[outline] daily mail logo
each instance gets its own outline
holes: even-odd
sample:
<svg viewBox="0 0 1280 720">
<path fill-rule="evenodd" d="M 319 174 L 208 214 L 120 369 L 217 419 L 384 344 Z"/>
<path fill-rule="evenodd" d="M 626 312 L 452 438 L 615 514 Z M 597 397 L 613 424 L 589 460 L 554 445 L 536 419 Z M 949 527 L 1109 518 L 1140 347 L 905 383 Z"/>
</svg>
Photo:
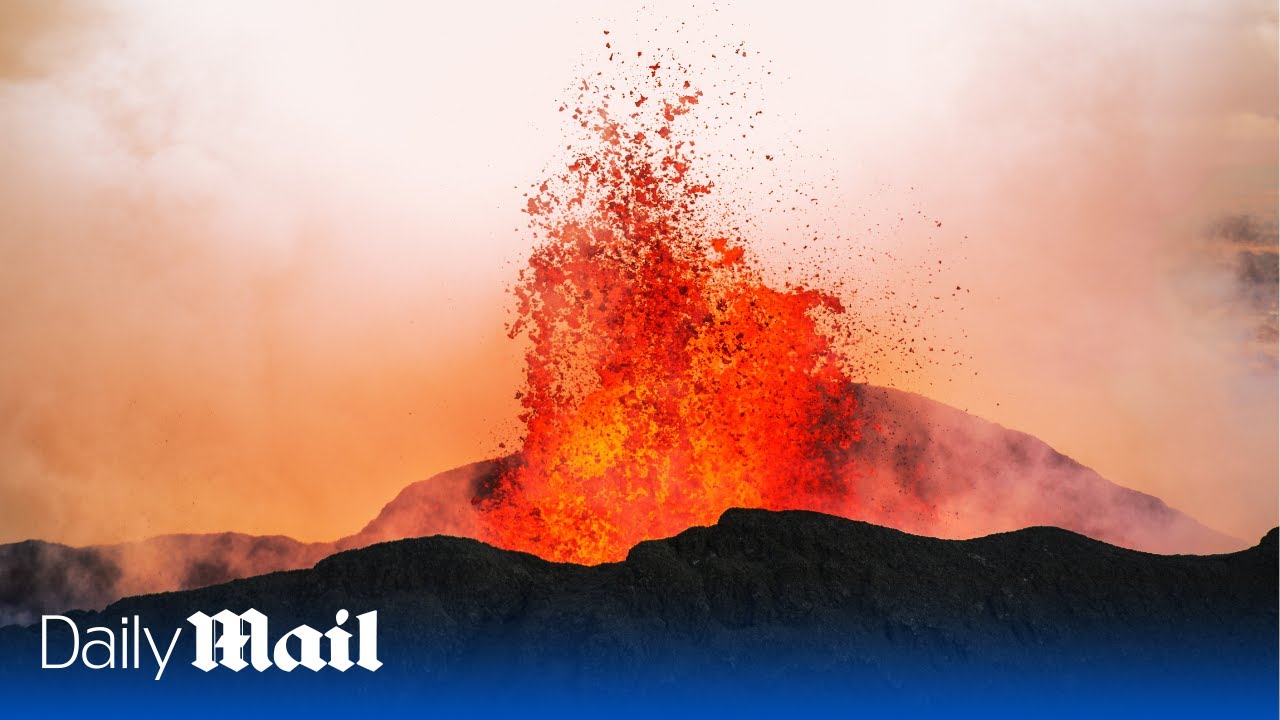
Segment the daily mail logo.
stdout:
<svg viewBox="0 0 1280 720">
<path fill-rule="evenodd" d="M 207 673 L 220 665 L 236 673 L 249 666 L 261 673 L 273 666 L 287 673 L 301 667 L 317 672 L 328 666 L 342 672 L 357 666 L 369 671 L 377 671 L 382 665 L 378 658 L 376 610 L 357 615 L 354 633 L 343 628 L 351 615 L 343 608 L 336 613 L 334 626 L 323 633 L 307 625 L 300 625 L 279 638 L 269 652 L 269 620 L 263 613 L 251 608 L 240 614 L 224 610 L 211 616 L 198 611 L 186 619 L 194 626 L 196 650 L 192 665 Z M 82 631 L 72 619 L 61 615 L 43 615 L 41 621 L 41 669 L 66 669 L 78 663 L 91 670 L 114 669 L 140 669 L 144 663 L 142 643 L 144 639 L 156 668 L 155 681 L 162 678 L 183 629 L 177 627 L 166 644 L 140 623 L 140 616 L 124 617 L 118 630 L 101 626 L 90 627 Z M 70 648 L 50 648 L 51 623 L 64 623 L 70 630 Z M 356 658 L 351 659 L 352 638 L 356 640 Z M 296 655 L 290 646 L 292 639 L 299 649 Z"/>
</svg>

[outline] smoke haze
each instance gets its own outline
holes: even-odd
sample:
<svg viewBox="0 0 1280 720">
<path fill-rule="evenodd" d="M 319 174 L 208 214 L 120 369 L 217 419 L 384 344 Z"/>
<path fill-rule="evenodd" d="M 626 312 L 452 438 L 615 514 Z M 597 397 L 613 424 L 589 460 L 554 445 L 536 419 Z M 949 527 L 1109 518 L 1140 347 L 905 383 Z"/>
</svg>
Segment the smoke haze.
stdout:
<svg viewBox="0 0 1280 720">
<path fill-rule="evenodd" d="M 0 12 L 0 392 L 0 542 L 35 537 L 75 544 L 121 541 L 161 533 L 233 530 L 323 540 L 350 534 L 407 483 L 498 452 L 513 433 L 521 349 L 504 337 L 508 288 L 532 241 L 520 232 L 524 189 L 563 148 L 557 104 L 607 30 L 637 47 L 715 36 L 762 52 L 773 75 L 760 124 L 767 137 L 787 139 L 772 182 L 811 182 L 823 206 L 763 222 L 761 232 L 814 222 L 836 248 L 847 242 L 849 286 L 907 287 L 919 263 L 942 259 L 948 283 L 969 289 L 962 306 L 927 318 L 922 332 L 951 341 L 967 360 L 906 375 L 888 367 L 871 381 L 921 392 L 1037 437 L 1117 483 L 1156 495 L 1221 531 L 1251 539 L 1276 524 L 1276 12 L 1270 3 L 1206 2 L 1063 3 L 933 4 L 896 9 L 732 2 L 663 9 L 661 17 L 626 6 L 564 3 L 493 13 L 479 7 L 432 11 L 418 4 L 154 3 L 8 2 Z M 869 243 L 894 252 L 901 264 L 869 268 L 852 250 Z M 865 312 L 890 314 L 897 303 L 869 293 Z M 944 225 L 908 220 L 921 207 Z"/>
</svg>

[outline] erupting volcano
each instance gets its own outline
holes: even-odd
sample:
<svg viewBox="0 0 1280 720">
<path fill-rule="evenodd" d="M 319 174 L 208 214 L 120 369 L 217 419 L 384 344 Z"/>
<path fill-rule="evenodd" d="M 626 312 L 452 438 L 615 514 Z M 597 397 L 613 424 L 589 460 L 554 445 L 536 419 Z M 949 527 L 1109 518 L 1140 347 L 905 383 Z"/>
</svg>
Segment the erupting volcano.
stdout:
<svg viewBox="0 0 1280 720">
<path fill-rule="evenodd" d="M 528 211 L 544 236 L 517 288 L 520 315 L 512 333 L 526 332 L 531 340 L 523 402 L 527 435 L 521 455 L 483 506 L 484 537 L 501 546 L 530 551 L 550 559 L 590 563 L 618 560 L 640 540 L 672 535 L 689 526 L 711 524 L 726 508 L 808 509 L 847 514 L 859 502 L 851 480 L 858 470 L 849 450 L 864 426 L 850 383 L 814 315 L 845 312 L 836 297 L 811 289 L 774 290 L 764 284 L 738 239 L 716 234 L 697 205 L 714 187 L 696 174 L 693 142 L 679 139 L 673 127 L 700 99 L 686 80 L 670 100 L 640 97 L 623 122 L 613 116 L 607 93 L 598 108 L 576 110 L 575 117 L 599 138 L 595 147 L 580 152 L 562 175 L 528 200 Z M 903 493 L 901 502 L 883 512 L 928 512 L 918 499 Z"/>
<path fill-rule="evenodd" d="M 529 338 L 522 418 L 527 432 L 522 450 L 480 504 L 480 537 L 502 547 L 528 551 L 552 560 L 593 563 L 621 560 L 638 541 L 673 535 L 691 526 L 712 524 L 726 508 L 808 509 L 894 525 L 926 526 L 935 509 L 918 489 L 878 477 L 860 463 L 855 445 L 875 422 L 860 409 L 853 382 L 827 334 L 848 311 L 834 295 L 805 286 L 768 287 L 727 213 L 706 207 L 716 183 L 698 172 L 697 140 L 681 125 L 703 95 L 685 79 L 664 79 L 661 62 L 653 64 L 645 78 L 649 94 L 583 81 L 573 117 L 591 138 L 583 147 L 572 146 L 567 169 L 541 185 L 526 204 L 531 226 L 541 239 L 515 289 L 519 313 L 510 333 Z"/>
<path fill-rule="evenodd" d="M 990 425 L 912 395 L 862 386 L 855 378 L 861 323 L 833 292 L 788 282 L 771 288 L 739 229 L 745 222 L 717 193 L 716 174 L 703 169 L 709 158 L 697 150 L 704 97 L 682 64 L 636 59 L 645 70 L 626 82 L 582 81 L 575 101 L 565 104 L 583 139 L 568 145 L 565 163 L 529 195 L 525 211 L 538 242 L 516 285 L 517 315 L 509 334 L 528 339 L 523 404 L 524 446 L 477 484 L 473 535 L 501 547 L 531 552 L 547 559 L 590 564 L 622 560 L 639 541 L 671 536 L 691 526 L 710 525 L 730 507 L 812 510 L 941 537 L 967 537 L 1039 524 L 1067 527 L 1114 543 L 1158 551 L 1231 547 L 1233 543 L 1152 498 L 1115 486 L 1031 438 Z"/>
<path fill-rule="evenodd" d="M 1112 544 L 1157 553 L 1207 553 L 1242 549 L 1246 543 L 1214 531 L 1151 496 L 1118 486 L 1029 435 L 1004 428 L 920 395 L 866 384 L 871 353 L 858 354 L 867 334 L 910 341 L 854 311 L 855 296 L 835 292 L 840 282 L 771 282 L 745 239 L 757 228 L 725 192 L 739 157 L 707 152 L 700 136 L 709 127 L 703 113 L 737 114 L 698 89 L 679 64 L 636 58 L 643 70 L 636 82 L 583 81 L 576 99 L 562 107 L 577 124 L 562 165 L 528 197 L 525 209 L 537 243 L 513 290 L 517 303 L 509 335 L 528 342 L 522 402 L 523 444 L 514 454 L 473 464 L 409 485 L 358 533 L 329 542 L 301 543 L 286 538 L 221 535 L 164 536 L 135 543 L 77 549 L 37 542 L 0 545 L 0 624 L 27 621 L 46 611 L 101 606 L 125 595 L 191 588 L 255 574 L 306 567 L 335 552 L 406 538 L 442 534 L 470 537 L 551 560 L 592 565 L 622 560 L 641 541 L 675 536 L 694 526 L 713 526 L 727 509 L 810 510 L 942 538 L 969 538 L 1042 525 L 1071 530 Z"/>
</svg>

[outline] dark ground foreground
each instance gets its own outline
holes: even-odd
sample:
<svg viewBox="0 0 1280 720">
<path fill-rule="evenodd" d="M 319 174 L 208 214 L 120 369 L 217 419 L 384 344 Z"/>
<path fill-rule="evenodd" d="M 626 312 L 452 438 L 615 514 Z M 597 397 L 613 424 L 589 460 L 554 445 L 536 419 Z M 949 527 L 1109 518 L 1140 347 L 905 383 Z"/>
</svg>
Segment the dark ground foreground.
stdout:
<svg viewBox="0 0 1280 720">
<path fill-rule="evenodd" d="M 442 536 L 385 543 L 333 555 L 308 570 L 280 572 L 191 591 L 126 598 L 97 613 L 72 613 L 79 627 L 120 628 L 121 618 L 136 616 L 166 642 L 176 628 L 184 628 L 165 674 L 159 682 L 144 638 L 141 670 L 40 670 L 41 628 L 0 628 L 0 690 L 19 717 L 75 711 L 85 716 L 219 715 L 234 710 L 294 717 L 348 715 L 584 717 L 865 715 L 979 717 L 1276 717 L 1277 707 L 1277 533 L 1273 530 L 1254 548 L 1221 556 L 1160 556 L 1125 550 L 1055 528 L 1035 528 L 968 541 L 938 540 L 814 513 L 731 510 L 716 525 L 636 546 L 625 562 L 594 567 L 555 564 L 468 540 Z M 302 622 L 327 631 L 337 610 L 378 611 L 380 671 L 215 669 L 207 674 L 196 669 L 192 612 L 244 611 L 253 607 L 270 617 L 270 642 Z M 69 647 L 66 631 L 50 635 L 51 648 Z"/>
</svg>

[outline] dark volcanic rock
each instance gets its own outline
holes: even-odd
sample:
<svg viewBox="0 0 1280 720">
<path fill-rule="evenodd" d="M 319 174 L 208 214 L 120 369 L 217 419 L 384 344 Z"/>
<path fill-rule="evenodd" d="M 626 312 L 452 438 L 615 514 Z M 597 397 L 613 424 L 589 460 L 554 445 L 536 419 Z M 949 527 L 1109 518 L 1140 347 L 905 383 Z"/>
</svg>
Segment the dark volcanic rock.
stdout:
<svg viewBox="0 0 1280 720">
<path fill-rule="evenodd" d="M 98 609 L 125 596 L 169 590 L 182 590 L 203 587 L 239 578 L 281 570 L 308 567 L 335 550 L 333 543 L 302 543 L 284 536 L 254 536 L 237 533 L 163 535 L 137 542 L 76 548 L 33 540 L 0 546 L 0 625 L 34 622 L 41 613 L 60 612 L 72 609 Z"/>
<path fill-rule="evenodd" d="M 329 628 L 336 610 L 379 611 L 381 652 L 388 675 L 440 681 L 497 673 L 556 678 L 671 679 L 687 674 L 854 675 L 891 683 L 898 673 L 963 668 L 1011 669 L 1033 667 L 1068 673 L 1099 666 L 1254 672 L 1276 667 L 1277 597 L 1277 533 L 1273 530 L 1255 548 L 1218 556 L 1159 556 L 1117 548 L 1060 529 L 1034 528 L 967 541 L 937 540 L 815 513 L 730 510 L 716 526 L 691 529 L 673 538 L 639 544 L 624 562 L 593 567 L 550 563 L 466 539 L 436 537 L 385 543 L 328 557 L 310 570 L 282 572 L 192 591 L 128 598 L 78 622 L 118 626 L 120 617 L 139 615 L 145 625 L 163 628 L 189 627 L 185 617 L 196 611 L 259 609 L 271 618 L 273 638 L 300 623 Z M 0 658 L 38 658 L 38 627 L 0 629 Z M 191 631 L 176 650 L 176 673 L 191 673 Z"/>
<path fill-rule="evenodd" d="M 99 608 L 121 597 L 117 589 L 122 573 L 118 563 L 96 548 L 74 548 L 63 545 L 31 540 L 0 546 L 0 625 L 35 622 L 40 612 L 82 607 Z"/>
</svg>

